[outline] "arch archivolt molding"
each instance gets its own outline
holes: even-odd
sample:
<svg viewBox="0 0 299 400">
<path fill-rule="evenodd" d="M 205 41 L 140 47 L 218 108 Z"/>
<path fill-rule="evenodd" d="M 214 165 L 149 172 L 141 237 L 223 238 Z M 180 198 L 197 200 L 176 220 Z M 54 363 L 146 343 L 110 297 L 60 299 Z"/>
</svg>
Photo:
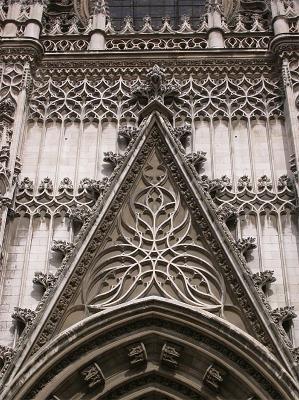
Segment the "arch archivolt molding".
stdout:
<svg viewBox="0 0 299 400">
<path fill-rule="evenodd" d="M 243 400 L 254 398 L 263 400 L 276 399 L 295 399 L 297 395 L 294 382 L 262 345 L 238 329 L 220 319 L 194 307 L 187 307 L 176 302 L 155 297 L 151 297 L 144 300 L 137 300 L 125 306 L 117 307 L 96 314 L 77 324 L 50 342 L 25 365 L 14 382 L 10 382 L 6 400 L 57 399 L 61 400 L 80 399 L 98 400 L 155 398 L 152 393 L 160 393 L 163 399 L 182 399 L 213 400 L 217 394 L 217 399 L 229 400 L 236 398 Z"/>
</svg>

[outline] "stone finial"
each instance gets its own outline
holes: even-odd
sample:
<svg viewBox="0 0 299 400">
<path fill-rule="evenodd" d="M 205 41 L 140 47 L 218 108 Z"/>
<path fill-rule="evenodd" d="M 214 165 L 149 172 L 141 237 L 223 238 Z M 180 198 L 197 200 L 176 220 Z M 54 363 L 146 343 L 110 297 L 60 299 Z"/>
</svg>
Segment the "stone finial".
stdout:
<svg viewBox="0 0 299 400">
<path fill-rule="evenodd" d="M 91 363 L 93 364 L 87 366 L 82 370 L 81 370 L 80 374 L 84 381 L 91 389 L 97 386 L 104 384 L 105 380 L 102 372 L 100 368 L 97 363 Z"/>
<path fill-rule="evenodd" d="M 220 387 L 223 382 L 226 375 L 226 372 L 221 368 L 214 364 L 212 364 L 207 370 L 203 379 L 203 383 L 211 389 L 217 392 L 219 391 Z"/>
<path fill-rule="evenodd" d="M 206 155 L 207 153 L 203 151 L 199 151 L 192 153 L 188 154 L 185 156 L 188 163 L 192 164 L 196 169 L 200 169 L 207 160 Z"/>
<path fill-rule="evenodd" d="M 61 253 L 64 256 L 71 252 L 75 246 L 73 245 L 75 244 L 66 241 L 60 240 L 54 240 L 51 249 L 53 251 Z"/>
<path fill-rule="evenodd" d="M 131 365 L 134 366 L 146 363 L 147 359 L 147 354 L 146 349 L 143 343 L 141 342 L 139 343 L 135 343 L 129 346 L 128 349 L 128 355 L 130 362 Z"/>
<path fill-rule="evenodd" d="M 160 359 L 162 364 L 166 365 L 171 368 L 177 368 L 179 364 L 179 360 L 181 356 L 181 348 L 173 344 L 167 343 L 166 342 L 162 348 Z"/>
<path fill-rule="evenodd" d="M 248 238 L 244 238 L 237 240 L 236 245 L 237 249 L 244 255 L 246 255 L 251 251 L 257 247 L 257 246 L 255 243 L 256 239 L 252 237 L 246 237 Z"/>
<path fill-rule="evenodd" d="M 30 325 L 35 318 L 36 317 L 36 313 L 30 309 L 26 308 L 15 307 L 14 309 L 14 313 L 12 314 L 12 318 L 16 321 L 26 326 L 26 325 Z"/>
<path fill-rule="evenodd" d="M 42 288 L 46 291 L 48 288 L 53 287 L 57 279 L 55 275 L 51 273 L 47 274 L 42 272 L 36 272 L 33 281 L 34 284 L 42 286 Z"/>
</svg>

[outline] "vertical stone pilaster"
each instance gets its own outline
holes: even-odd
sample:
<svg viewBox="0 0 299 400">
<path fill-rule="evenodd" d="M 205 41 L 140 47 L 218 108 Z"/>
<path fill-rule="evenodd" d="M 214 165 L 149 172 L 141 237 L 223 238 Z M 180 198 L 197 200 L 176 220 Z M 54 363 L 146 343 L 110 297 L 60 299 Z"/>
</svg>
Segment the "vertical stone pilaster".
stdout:
<svg viewBox="0 0 299 400">
<path fill-rule="evenodd" d="M 108 14 L 108 10 L 107 5 L 105 0 L 98 0 L 94 8 L 93 23 L 93 29 L 91 33 L 90 43 L 89 50 L 105 50 L 105 32 L 106 22 Z"/>
<path fill-rule="evenodd" d="M 24 32 L 24 36 L 33 38 L 38 39 L 40 35 L 41 28 L 41 24 L 44 7 L 46 6 L 47 2 L 47 0 L 33 0 L 31 5 L 30 16 L 30 20 L 27 24 Z"/>
<path fill-rule="evenodd" d="M 10 0 L 8 4 L 8 8 L 7 19 L 6 19 L 3 31 L 3 37 L 16 37 L 17 35 L 17 24 L 16 22 L 21 12 L 21 0 Z"/>
<path fill-rule="evenodd" d="M 222 21 L 223 13 L 221 4 L 216 0 L 211 0 L 209 4 L 208 11 L 208 24 L 209 28 L 208 35 L 208 48 L 224 48 L 225 46 L 224 42 L 224 38 L 222 26 Z"/>
</svg>

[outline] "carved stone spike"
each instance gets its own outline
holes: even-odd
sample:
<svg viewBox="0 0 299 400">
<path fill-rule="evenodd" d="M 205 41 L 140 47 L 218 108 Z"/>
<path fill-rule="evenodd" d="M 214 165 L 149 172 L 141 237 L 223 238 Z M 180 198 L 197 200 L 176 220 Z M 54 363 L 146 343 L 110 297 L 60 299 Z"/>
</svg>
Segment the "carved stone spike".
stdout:
<svg viewBox="0 0 299 400">
<path fill-rule="evenodd" d="M 282 175 L 278 180 L 278 189 L 280 190 L 284 190 L 282 189 L 288 188 L 289 190 L 293 190 L 294 188 L 294 184 L 292 178 L 291 178 L 286 175 Z"/>
<path fill-rule="evenodd" d="M 111 164 L 113 168 L 115 168 L 122 163 L 125 157 L 122 155 L 111 152 L 104 152 L 104 156 L 103 161 Z"/>
<path fill-rule="evenodd" d="M 77 206 L 71 209 L 70 217 L 72 221 L 81 223 L 82 224 L 83 224 L 91 218 L 92 212 L 87 206 Z"/>
<path fill-rule="evenodd" d="M 260 190 L 267 189 L 271 190 L 273 185 L 271 179 L 266 175 L 264 175 L 258 179 L 258 189 Z"/>
<path fill-rule="evenodd" d="M 74 246 L 74 244 L 66 241 L 60 240 L 54 240 L 51 249 L 53 251 L 62 253 L 64 256 L 73 250 Z"/>
<path fill-rule="evenodd" d="M 203 151 L 199 151 L 195 153 L 191 153 L 187 155 L 186 156 L 186 160 L 191 164 L 197 169 L 200 169 L 202 166 L 207 160 L 206 155 L 207 153 Z"/>
<path fill-rule="evenodd" d="M 256 239 L 252 237 L 246 237 L 248 238 L 244 238 L 237 240 L 236 245 L 239 251 L 244 255 L 248 254 L 251 251 L 257 247 L 258 246 L 254 243 Z"/>
<path fill-rule="evenodd" d="M 25 177 L 19 184 L 19 192 L 23 191 L 32 192 L 33 192 L 33 182 L 29 177 Z"/>
<path fill-rule="evenodd" d="M 59 185 L 58 190 L 60 192 L 67 191 L 72 192 L 74 188 L 71 179 L 67 178 L 63 178 Z"/>
<path fill-rule="evenodd" d="M 12 318 L 18 322 L 26 326 L 27 325 L 32 323 L 36 316 L 36 313 L 33 311 L 29 309 L 25 308 L 15 307 L 14 309 L 14 313 L 12 314 Z"/>
<path fill-rule="evenodd" d="M 273 310 L 272 309 L 271 315 L 275 323 L 280 325 L 281 327 L 283 322 L 290 321 L 297 317 L 297 315 L 294 310 L 294 306 L 287 306 L 283 307 L 280 307 Z"/>
<path fill-rule="evenodd" d="M 134 366 L 146 363 L 147 359 L 147 354 L 145 346 L 141 341 L 140 343 L 136 343 L 129 346 L 128 349 L 128 355 L 130 362 L 131 365 Z"/>
<path fill-rule="evenodd" d="M 53 192 L 53 185 L 52 181 L 49 177 L 45 177 L 41 182 L 38 188 L 38 190 L 40 193 L 44 191 L 51 192 Z"/>
<path fill-rule="evenodd" d="M 137 137 L 139 133 L 139 129 L 135 127 L 125 126 L 124 126 L 120 128 L 118 134 L 123 137 L 129 142 Z"/>
<path fill-rule="evenodd" d="M 182 142 L 188 138 L 192 134 L 192 130 L 190 125 L 184 125 L 186 126 L 178 127 L 177 127 L 172 130 L 172 134 L 181 142 Z"/>
<path fill-rule="evenodd" d="M 265 271 L 253 274 L 252 277 L 255 286 L 256 286 L 263 290 L 264 289 L 266 285 L 270 284 L 276 281 L 276 278 L 273 276 L 274 272 L 275 271 L 271 271 L 267 270 L 268 271 Z"/>
<path fill-rule="evenodd" d="M 5 346 L 0 345 L 0 371 L 1 373 L 5 371 L 11 362 L 15 354 L 15 352 L 12 348 Z"/>
<path fill-rule="evenodd" d="M 97 364 L 98 363 L 94 363 L 90 365 L 81 370 L 80 374 L 84 381 L 88 384 L 89 388 L 91 388 L 104 384 L 105 380 L 102 372 L 100 368 Z"/>
<path fill-rule="evenodd" d="M 203 383 L 209 387 L 211 389 L 217 392 L 219 391 L 220 387 L 223 382 L 226 375 L 226 372 L 221 368 L 214 364 L 212 364 L 207 370 L 203 379 Z"/>
<path fill-rule="evenodd" d="M 228 203 L 229 204 L 224 204 L 218 208 L 217 213 L 218 216 L 221 221 L 226 222 L 230 222 L 234 223 L 237 221 L 238 213 L 236 208 L 232 205 Z"/>
<path fill-rule="evenodd" d="M 248 189 L 251 190 L 252 188 L 252 186 L 250 178 L 246 175 L 243 176 L 239 178 L 237 186 L 238 190 Z"/>
<path fill-rule="evenodd" d="M 162 348 L 160 359 L 162 364 L 166 365 L 171 368 L 177 368 L 179 364 L 179 360 L 181 356 L 181 348 L 173 344 L 167 343 L 165 343 Z"/>
<path fill-rule="evenodd" d="M 41 272 L 36 272 L 32 283 L 42 286 L 44 290 L 46 290 L 51 287 L 53 287 L 57 279 L 54 274 L 50 273 L 48 274 Z"/>
</svg>

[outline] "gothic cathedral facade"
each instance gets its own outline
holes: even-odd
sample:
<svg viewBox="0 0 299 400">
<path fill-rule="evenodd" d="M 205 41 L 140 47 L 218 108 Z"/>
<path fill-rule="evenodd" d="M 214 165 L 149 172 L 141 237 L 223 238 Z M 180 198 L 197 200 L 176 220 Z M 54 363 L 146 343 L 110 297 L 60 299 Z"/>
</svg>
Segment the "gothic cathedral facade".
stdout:
<svg viewBox="0 0 299 400">
<path fill-rule="evenodd" d="M 0 0 L 0 400 L 299 400 L 299 287 L 299 0 Z"/>
</svg>

